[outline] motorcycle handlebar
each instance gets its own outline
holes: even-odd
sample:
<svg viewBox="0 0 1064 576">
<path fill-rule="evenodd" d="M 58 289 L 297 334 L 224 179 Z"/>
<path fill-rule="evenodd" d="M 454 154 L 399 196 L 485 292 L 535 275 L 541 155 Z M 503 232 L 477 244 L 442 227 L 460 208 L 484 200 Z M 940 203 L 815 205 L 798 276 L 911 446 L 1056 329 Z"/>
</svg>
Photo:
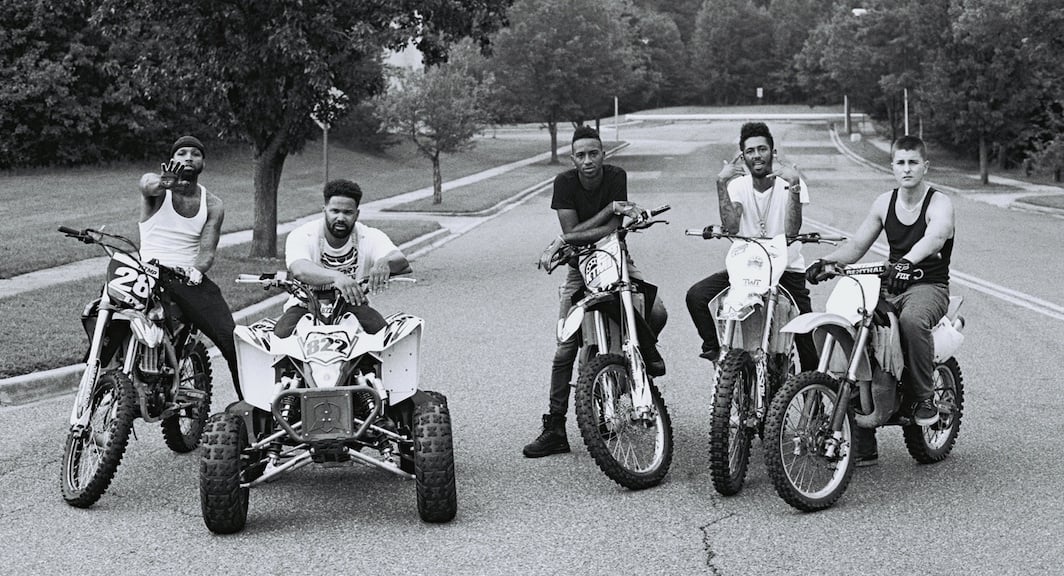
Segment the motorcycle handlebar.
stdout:
<svg viewBox="0 0 1064 576">
<path fill-rule="evenodd" d="M 772 240 L 768 237 L 760 237 L 746 236 L 724 232 L 721 226 L 711 225 L 701 229 L 685 229 L 685 235 L 690 236 L 698 236 L 704 239 L 714 239 L 721 238 L 745 240 Z M 798 242 L 805 243 L 821 243 L 825 244 L 836 245 L 847 238 L 843 236 L 825 236 L 817 232 L 799 234 L 794 236 L 787 236 L 788 243 Z"/>
</svg>

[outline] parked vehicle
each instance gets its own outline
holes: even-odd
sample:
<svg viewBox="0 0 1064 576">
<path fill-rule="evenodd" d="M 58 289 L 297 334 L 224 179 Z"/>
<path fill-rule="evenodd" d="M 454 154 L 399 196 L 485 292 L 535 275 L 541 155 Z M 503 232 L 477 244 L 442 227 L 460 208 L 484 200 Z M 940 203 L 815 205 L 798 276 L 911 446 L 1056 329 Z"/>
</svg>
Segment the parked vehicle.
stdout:
<svg viewBox="0 0 1064 576">
<path fill-rule="evenodd" d="M 635 284 L 629 274 L 628 235 L 665 221 L 651 219 L 671 208 L 666 205 L 629 220 L 614 232 L 591 246 L 562 245 L 553 256 L 547 272 L 576 257 L 586 288 L 557 329 L 560 342 L 576 337 L 582 338 L 576 364 L 578 375 L 575 394 L 575 411 L 582 438 L 596 464 L 610 479 L 627 488 L 640 489 L 657 485 L 664 479 L 671 463 L 673 452 L 671 423 L 665 403 L 646 366 L 644 348 L 655 345 L 656 339 L 645 320 L 657 288 L 645 283 Z M 656 349 L 651 354 L 660 359 Z"/>
<path fill-rule="evenodd" d="M 752 237 L 726 233 L 718 226 L 708 226 L 703 229 L 687 229 L 684 234 L 710 239 L 727 239 L 732 241 L 725 262 L 730 286 L 710 301 L 709 306 L 717 322 L 718 340 L 721 346 L 721 355 L 718 359 L 711 417 L 710 442 L 711 475 L 715 489 L 723 495 L 735 495 L 742 489 L 747 471 L 753 437 L 763 433 L 765 415 L 772 396 L 782 385 L 787 376 L 801 371 L 793 334 L 780 332 L 779 328 L 799 315 L 798 307 L 791 295 L 779 283 L 788 262 L 788 245 L 795 242 L 836 244 L 842 237 L 823 237 L 817 232 L 788 237 L 781 234 L 772 238 Z"/>
<path fill-rule="evenodd" d="M 234 533 L 246 526 L 250 489 L 311 463 L 329 467 L 357 461 L 415 481 L 419 517 L 428 522 L 448 522 L 456 515 L 457 503 L 450 413 L 445 395 L 420 389 L 419 357 L 423 320 L 403 312 L 387 316 L 387 326 L 375 334 L 366 333 L 353 314 L 344 311 L 342 295 L 332 290 L 328 299 L 320 300 L 320 292 L 282 272 L 258 275 L 240 275 L 238 282 L 259 284 L 266 288 L 282 288 L 300 299 L 309 311 L 287 338 L 279 338 L 273 331 L 275 319 L 266 318 L 235 330 L 241 389 L 244 399 L 211 416 L 204 440 L 200 470 L 201 509 L 206 526 L 215 533 Z"/>
<path fill-rule="evenodd" d="M 189 452 L 197 448 L 210 407 L 213 376 L 207 350 L 194 326 L 183 321 L 179 309 L 170 303 L 163 281 L 187 281 L 185 273 L 154 261 L 142 262 L 135 244 L 127 238 L 93 229 L 77 230 L 63 226 L 59 231 L 84 243 L 98 245 L 111 257 L 100 297 L 86 304 L 81 320 L 89 339 L 84 371 L 74 403 L 62 461 L 61 486 L 64 501 L 76 507 L 89 507 L 105 493 L 123 457 L 135 418 L 160 423 L 166 445 L 177 453 Z"/>
<path fill-rule="evenodd" d="M 897 320 L 892 312 L 881 308 L 881 273 L 886 269 L 884 263 L 826 267 L 828 273 L 841 276 L 827 302 L 825 312 L 802 314 L 780 330 L 792 333 L 812 332 L 821 345 L 818 368 L 790 378 L 771 403 L 765 424 L 765 462 L 779 497 L 801 511 L 815 511 L 832 506 L 847 488 L 855 465 L 853 438 L 855 427 L 872 428 L 891 425 L 901 425 L 909 454 L 920 463 L 939 462 L 948 456 L 956 441 L 963 415 L 964 391 L 961 369 L 954 355 L 963 340 L 963 319 L 956 315 L 962 299 L 951 297 L 947 315 L 934 327 L 934 402 L 939 411 L 939 422 L 923 427 L 912 421 L 900 382 L 877 359 L 877 352 L 888 355 L 887 342 Z"/>
</svg>

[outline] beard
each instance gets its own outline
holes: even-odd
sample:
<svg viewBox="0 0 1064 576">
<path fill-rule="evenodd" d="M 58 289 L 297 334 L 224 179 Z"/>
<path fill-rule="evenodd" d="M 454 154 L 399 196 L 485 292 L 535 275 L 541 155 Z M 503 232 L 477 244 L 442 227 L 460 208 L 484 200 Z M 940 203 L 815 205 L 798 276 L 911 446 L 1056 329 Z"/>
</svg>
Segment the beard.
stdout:
<svg viewBox="0 0 1064 576">
<path fill-rule="evenodd" d="M 353 224 L 349 225 L 338 221 L 327 222 L 327 227 L 330 233 L 335 237 L 339 239 L 344 239 L 350 236 L 353 230 Z"/>
</svg>

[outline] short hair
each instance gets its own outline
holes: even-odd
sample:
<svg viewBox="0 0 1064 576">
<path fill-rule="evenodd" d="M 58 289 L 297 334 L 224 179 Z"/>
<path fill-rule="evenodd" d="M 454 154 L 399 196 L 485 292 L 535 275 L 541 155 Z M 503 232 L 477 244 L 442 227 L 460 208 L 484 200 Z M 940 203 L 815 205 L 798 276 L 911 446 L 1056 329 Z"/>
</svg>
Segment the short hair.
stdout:
<svg viewBox="0 0 1064 576">
<path fill-rule="evenodd" d="M 341 196 L 353 199 L 359 205 L 363 194 L 359 185 L 353 181 L 341 179 L 326 182 L 323 193 L 326 205 L 332 197 Z"/>
<path fill-rule="evenodd" d="M 601 144 L 601 139 L 597 130 L 589 126 L 581 125 L 575 129 L 572 138 L 572 142 L 582 139 L 593 139 L 599 141 Z"/>
<path fill-rule="evenodd" d="M 897 150 L 903 150 L 916 151 L 925 161 L 927 158 L 926 145 L 922 139 L 913 135 L 904 135 L 895 140 L 891 148 L 891 159 L 893 160 L 894 155 Z"/>
<path fill-rule="evenodd" d="M 740 134 L 739 145 L 740 151 L 743 151 L 746 140 L 753 137 L 762 137 L 766 138 L 769 144 L 770 148 L 774 149 L 774 139 L 769 129 L 765 123 L 761 122 L 749 122 L 742 125 Z"/>
</svg>

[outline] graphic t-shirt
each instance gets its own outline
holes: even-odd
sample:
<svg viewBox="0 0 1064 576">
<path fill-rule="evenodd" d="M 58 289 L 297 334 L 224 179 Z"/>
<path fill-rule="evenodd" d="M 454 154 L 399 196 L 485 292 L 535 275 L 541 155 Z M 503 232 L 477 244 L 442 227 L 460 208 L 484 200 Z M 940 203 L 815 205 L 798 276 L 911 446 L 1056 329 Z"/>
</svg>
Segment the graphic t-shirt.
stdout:
<svg viewBox="0 0 1064 576">
<path fill-rule="evenodd" d="M 746 174 L 728 182 L 728 193 L 731 200 L 740 203 L 743 207 L 739 230 L 740 235 L 756 237 L 762 236 L 762 221 L 764 221 L 764 236 L 771 237 L 785 233 L 785 228 L 789 190 L 785 189 L 787 182 L 781 178 L 775 178 L 773 187 L 763 192 L 754 190 L 752 175 Z M 805 262 L 801 252 L 801 244 L 797 242 L 788 246 L 789 261 L 786 271 L 795 272 L 805 272 Z M 808 189 L 804 180 L 800 180 L 799 201 L 804 205 L 809 204 Z"/>
<path fill-rule="evenodd" d="M 337 249 L 329 245 L 324 232 L 325 223 L 323 217 L 295 228 L 287 237 L 285 251 L 286 266 L 290 268 L 295 261 L 304 259 L 328 269 L 338 270 L 359 281 L 364 277 L 364 272 L 397 248 L 387 235 L 380 230 L 356 222 L 352 233 L 344 244 Z M 298 299 L 291 297 L 285 305 L 285 309 L 300 303 Z"/>
</svg>

